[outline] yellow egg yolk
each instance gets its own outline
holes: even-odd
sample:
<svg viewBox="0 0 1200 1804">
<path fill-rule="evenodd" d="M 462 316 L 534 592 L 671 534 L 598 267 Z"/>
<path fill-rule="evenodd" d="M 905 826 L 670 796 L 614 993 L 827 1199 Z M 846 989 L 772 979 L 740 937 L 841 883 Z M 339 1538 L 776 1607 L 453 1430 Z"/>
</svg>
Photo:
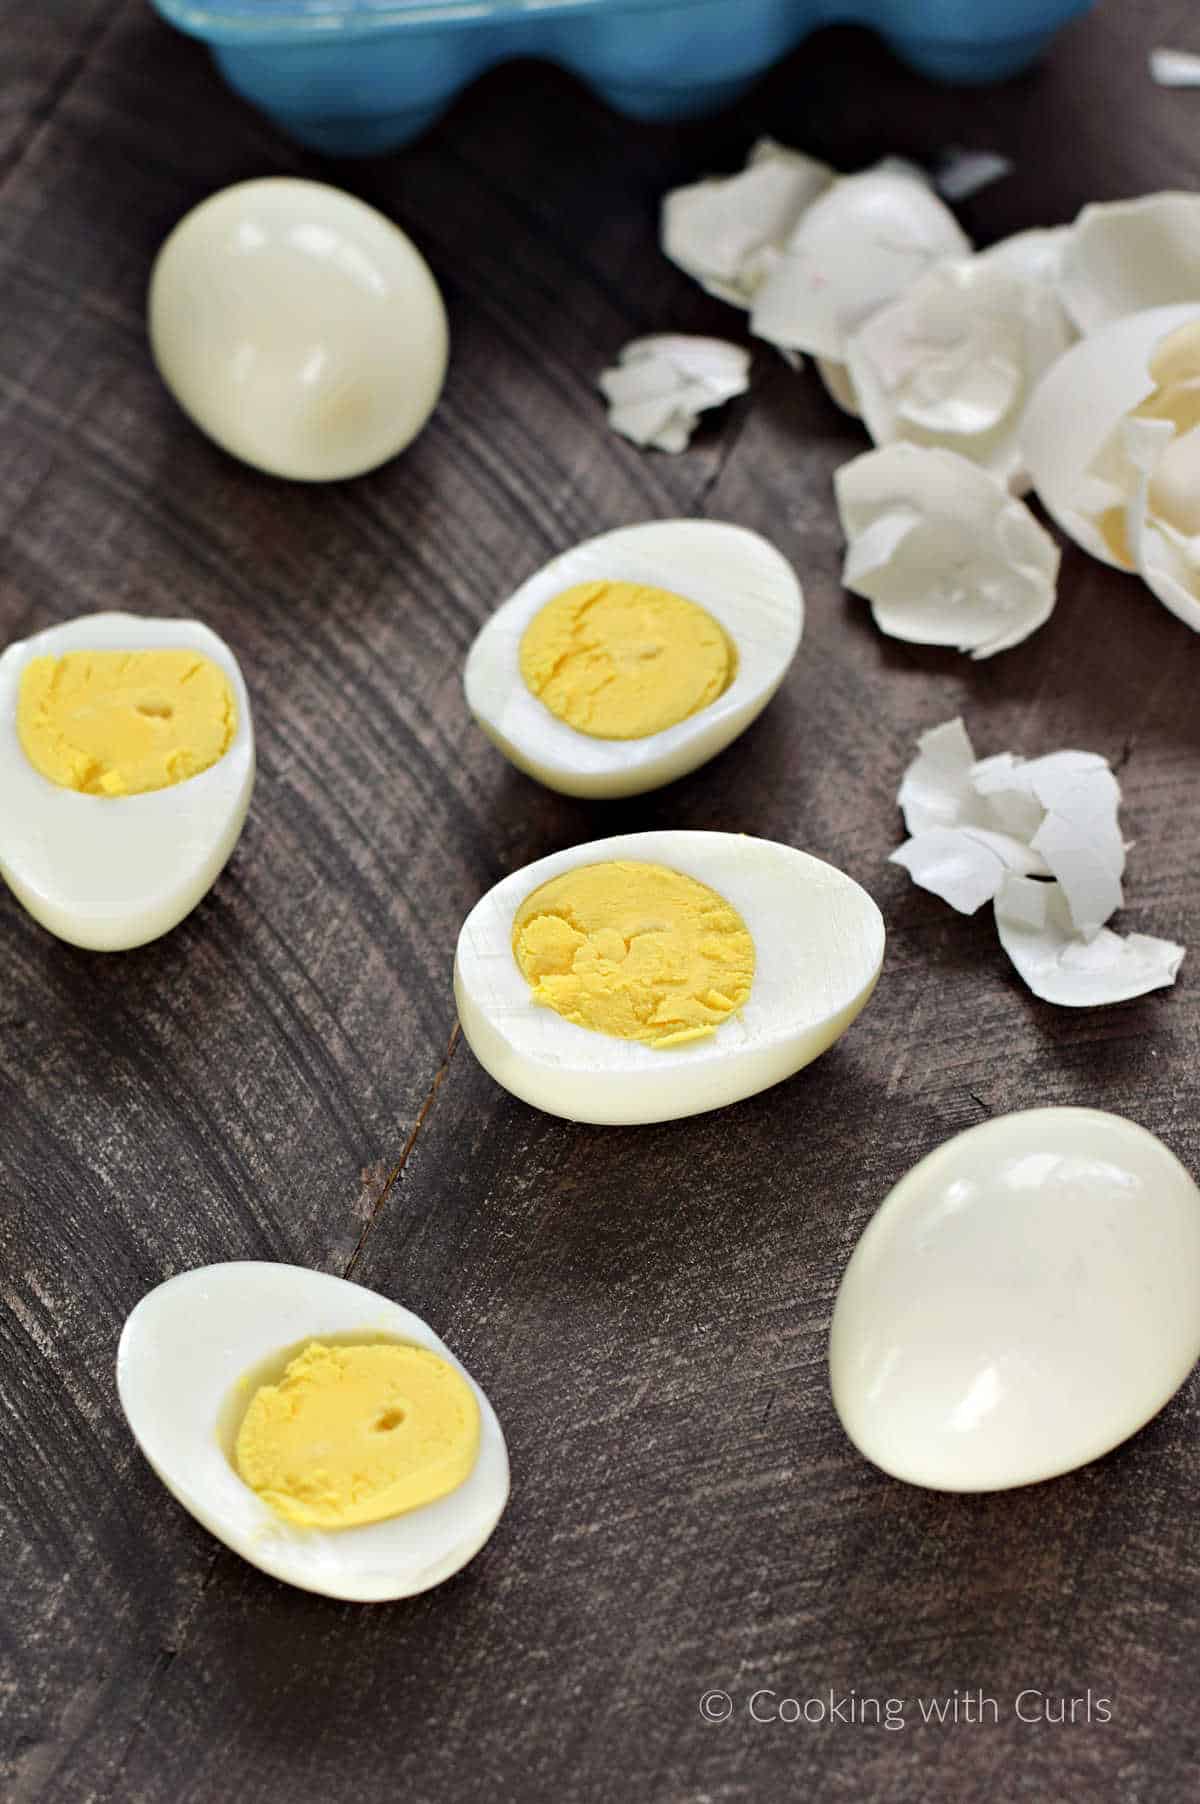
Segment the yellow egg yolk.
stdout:
<svg viewBox="0 0 1200 1804">
<path fill-rule="evenodd" d="M 1150 484 L 1148 498 L 1151 512 L 1188 537 L 1200 531 L 1200 322 L 1188 322 L 1158 343 L 1149 364 L 1149 374 L 1157 386 L 1127 417 L 1137 420 L 1168 420 L 1175 426 L 1177 436 L 1164 450 Z M 1124 506 L 1114 506 L 1097 516 L 1097 525 L 1115 559 L 1131 568 L 1133 564 Z"/>
<path fill-rule="evenodd" d="M 301 1526 L 334 1529 L 365 1525 L 418 1509 L 457 1489 L 467 1479 L 478 1457 L 481 1415 L 472 1387 L 455 1367 L 426 1348 L 397 1343 L 344 1346 L 313 1341 L 290 1361 L 280 1382 L 261 1386 L 250 1401 L 236 1438 L 235 1461 L 240 1477 L 280 1516 Z"/>
<path fill-rule="evenodd" d="M 228 679 L 215 662 L 186 648 L 120 651 L 80 651 L 32 659 L 23 672 L 17 707 L 17 732 L 25 755 L 40 774 L 56 785 L 94 796 L 122 797 L 173 786 L 208 769 L 229 749 L 237 727 L 236 705 Z"/>
<path fill-rule="evenodd" d="M 747 1001 L 755 971 L 755 944 L 740 914 L 720 894 L 690 876 L 656 864 L 616 861 L 576 868 L 540 886 L 521 905 L 514 920 L 513 951 L 519 968 L 532 987 L 533 998 L 581 1027 L 662 1049 L 706 1037 Z"/>
<path fill-rule="evenodd" d="M 736 665 L 736 651 L 718 622 L 700 606 L 670 591 L 625 581 L 595 581 L 568 588 L 545 605 L 527 627 L 520 644 L 520 671 L 525 684 L 557 718 L 581 733 L 608 740 L 635 740 L 666 730 L 710 704 L 730 685 Z"/>
</svg>

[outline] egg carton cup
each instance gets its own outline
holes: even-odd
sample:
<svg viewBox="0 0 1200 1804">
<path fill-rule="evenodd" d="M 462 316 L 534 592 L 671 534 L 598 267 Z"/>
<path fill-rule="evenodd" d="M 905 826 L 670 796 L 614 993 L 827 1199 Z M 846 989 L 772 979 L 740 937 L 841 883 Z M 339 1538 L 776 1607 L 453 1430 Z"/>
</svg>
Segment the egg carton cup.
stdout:
<svg viewBox="0 0 1200 1804">
<path fill-rule="evenodd" d="M 467 84 L 493 66 L 514 57 L 541 57 L 572 71 L 619 112 L 642 120 L 676 120 L 699 116 L 735 102 L 769 67 L 822 25 L 845 22 L 872 28 L 911 68 L 939 80 L 980 84 L 1005 78 L 1035 61 L 1059 27 L 1094 0 L 227 0 L 210 6 L 186 0 L 152 0 L 159 12 L 179 29 L 206 42 L 228 84 L 297 140 L 329 155 L 368 155 L 395 149 L 425 130 Z"/>
</svg>

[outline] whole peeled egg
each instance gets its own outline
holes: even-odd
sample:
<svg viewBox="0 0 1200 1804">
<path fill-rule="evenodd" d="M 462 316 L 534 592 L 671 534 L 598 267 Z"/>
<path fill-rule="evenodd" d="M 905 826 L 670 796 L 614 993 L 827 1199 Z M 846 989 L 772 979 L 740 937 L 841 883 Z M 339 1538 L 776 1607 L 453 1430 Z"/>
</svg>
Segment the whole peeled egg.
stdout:
<svg viewBox="0 0 1200 1804">
<path fill-rule="evenodd" d="M 515 766 L 555 790 L 578 797 L 622 797 L 642 793 L 680 777 L 715 756 L 750 725 L 775 694 L 798 648 L 803 626 L 803 592 L 789 564 L 767 541 L 747 529 L 719 522 L 676 519 L 619 528 L 577 545 L 536 572 L 488 620 L 471 646 L 463 675 L 467 704 L 480 726 Z"/>
<path fill-rule="evenodd" d="M 949 1491 L 995 1491 L 1059 1476 L 1109 1451 L 1146 1423 L 1175 1394 L 1200 1354 L 1200 1189 L 1171 1152 L 1149 1132 L 1119 1116 L 1086 1108 L 1049 1107 L 997 1117 L 952 1138 L 913 1168 L 889 1193 L 863 1234 L 842 1278 L 833 1313 L 829 1354 L 833 1401 L 848 1435 L 863 1454 L 886 1472 L 909 1483 Z"/>
<path fill-rule="evenodd" d="M 449 1578 L 477 1553 L 495 1528 L 509 1495 L 509 1469 L 504 1437 L 487 1397 L 428 1325 L 412 1312 L 370 1290 L 327 1274 L 283 1264 L 246 1260 L 186 1271 L 155 1288 L 132 1310 L 121 1335 L 117 1361 L 118 1392 L 130 1427 L 150 1465 L 174 1497 L 210 1532 L 261 1571 L 305 1590 L 352 1601 L 382 1601 L 417 1594 Z M 400 1347 L 447 1364 L 452 1382 L 467 1386 L 478 1416 L 477 1451 L 466 1477 L 435 1500 L 379 1520 L 338 1528 L 303 1526 L 286 1519 L 240 1475 L 237 1463 L 239 1433 L 257 1387 L 278 1384 L 299 1349 L 314 1341 L 337 1348 Z M 404 1397 L 379 1426 L 384 1437 L 403 1423 Z"/>
<path fill-rule="evenodd" d="M 124 950 L 150 941 L 176 926 L 211 888 L 236 844 L 247 814 L 256 770 L 250 701 L 236 657 L 221 637 L 195 620 L 163 620 L 107 611 L 77 618 L 10 645 L 0 657 L 0 875 L 33 918 L 61 939 L 90 950 Z M 120 763 L 106 760 L 102 741 L 109 731 L 121 755 L 137 765 L 159 764 L 160 786 L 125 794 Z M 52 774 L 36 767 L 21 736 L 26 714 Z M 196 745 L 211 732 L 218 735 L 206 753 Z M 213 759 L 194 774 L 183 774 L 206 758 Z"/>
<path fill-rule="evenodd" d="M 455 994 L 463 1033 L 482 1066 L 511 1093 L 552 1115 L 597 1124 L 641 1124 L 680 1118 L 738 1101 L 789 1077 L 829 1047 L 857 1017 L 873 991 L 882 963 L 885 929 L 877 906 L 853 879 L 815 857 L 785 845 L 731 833 L 673 830 L 617 836 L 556 853 L 502 879 L 473 909 L 460 932 L 455 963 Z"/>
<path fill-rule="evenodd" d="M 363 201 L 325 183 L 276 176 L 240 183 L 209 198 L 184 217 L 163 244 L 152 271 L 147 302 L 152 355 L 165 384 L 191 419 L 226 451 L 269 473 L 302 481 L 332 481 L 367 472 L 403 450 L 422 428 L 437 403 L 448 359 L 448 330 L 440 292 L 424 258 L 401 229 Z"/>
</svg>

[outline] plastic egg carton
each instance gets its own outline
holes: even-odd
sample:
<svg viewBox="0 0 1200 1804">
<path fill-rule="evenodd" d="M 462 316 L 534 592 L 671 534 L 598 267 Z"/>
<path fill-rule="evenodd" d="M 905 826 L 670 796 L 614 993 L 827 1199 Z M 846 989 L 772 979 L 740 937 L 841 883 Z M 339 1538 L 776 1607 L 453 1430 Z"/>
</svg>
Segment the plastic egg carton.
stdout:
<svg viewBox="0 0 1200 1804">
<path fill-rule="evenodd" d="M 698 116 L 734 102 L 767 68 L 816 28 L 835 21 L 873 27 L 910 66 L 936 79 L 978 83 L 1001 79 L 1032 63 L 1065 20 L 1088 9 L 1093 0 L 220 0 L 208 5 L 186 0 L 153 0 L 160 13 L 179 28 L 205 41 L 229 84 L 293 137 L 331 155 L 373 154 L 395 148 L 424 130 L 469 82 L 502 60 L 527 56 L 546 58 L 578 75 L 616 109 L 638 119 L 669 120 Z"/>
</svg>

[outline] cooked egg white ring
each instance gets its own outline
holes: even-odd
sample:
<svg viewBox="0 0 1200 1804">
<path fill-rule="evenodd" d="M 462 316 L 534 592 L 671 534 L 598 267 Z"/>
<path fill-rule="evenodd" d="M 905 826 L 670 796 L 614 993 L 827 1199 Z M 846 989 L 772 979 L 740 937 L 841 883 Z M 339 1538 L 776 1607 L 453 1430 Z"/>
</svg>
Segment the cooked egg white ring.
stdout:
<svg viewBox="0 0 1200 1804">
<path fill-rule="evenodd" d="M 518 768 L 560 793 L 583 797 L 619 797 L 638 794 L 676 779 L 719 753 L 755 719 L 777 691 L 800 643 L 804 613 L 802 590 L 790 565 L 766 540 L 744 528 L 710 521 L 668 520 L 619 529 L 577 545 L 538 571 L 492 616 L 473 643 L 463 675 L 468 706 L 483 730 Z M 560 720 L 526 687 L 519 666 L 520 639 L 536 614 L 553 598 L 573 585 L 601 580 L 622 581 L 670 590 L 703 607 L 719 622 L 736 650 L 737 664 L 732 684 L 708 706 L 673 726 L 642 739 L 614 741 L 589 737 Z"/>
<path fill-rule="evenodd" d="M 175 926 L 208 892 L 236 844 L 246 817 L 255 775 L 254 736 L 249 698 L 237 660 L 222 639 L 196 620 L 158 620 L 117 611 L 80 617 L 8 646 L 0 661 L 0 876 L 30 914 L 59 938 L 89 950 L 121 950 L 147 943 Z M 203 773 L 164 789 L 115 798 L 87 795 L 52 783 L 31 765 L 18 739 L 17 709 L 22 673 L 33 659 L 82 650 L 148 650 L 189 648 L 211 659 L 229 679 L 237 710 L 237 729 L 228 751 Z"/>
<path fill-rule="evenodd" d="M 481 1064 L 504 1088 L 536 1107 L 571 1120 L 608 1125 L 642 1124 L 694 1115 L 742 1099 L 791 1076 L 832 1044 L 866 1005 L 879 975 L 884 947 L 883 917 L 865 890 L 836 868 L 792 847 L 727 833 L 675 830 L 619 836 L 578 846 L 535 862 L 498 883 L 473 909 L 460 932 L 454 971 L 455 998 L 464 1035 Z M 582 1028 L 535 1002 L 511 950 L 513 923 L 519 905 L 540 885 L 572 868 L 611 860 L 651 861 L 681 872 L 715 889 L 741 916 L 755 943 L 756 970 L 748 1002 L 711 1036 L 676 1048 L 659 1048 Z"/>
<path fill-rule="evenodd" d="M 350 1601 L 381 1601 L 417 1594 L 445 1580 L 469 1561 L 490 1536 L 508 1499 L 509 1471 L 505 1439 L 487 1397 L 446 1346 L 417 1315 L 370 1290 L 330 1275 L 290 1265 L 247 1261 L 214 1265 L 185 1272 L 152 1290 L 133 1310 L 122 1331 L 117 1358 L 117 1385 L 122 1406 L 142 1452 L 169 1491 L 210 1533 L 267 1574 L 306 1590 Z M 481 1416 L 479 1457 L 460 1488 L 417 1510 L 366 1526 L 331 1531 L 298 1527 L 283 1520 L 241 1480 L 231 1458 L 239 1418 L 239 1387 L 265 1360 L 308 1341 L 342 1335 L 394 1338 L 428 1349 L 461 1371 L 476 1396 Z"/>
</svg>

